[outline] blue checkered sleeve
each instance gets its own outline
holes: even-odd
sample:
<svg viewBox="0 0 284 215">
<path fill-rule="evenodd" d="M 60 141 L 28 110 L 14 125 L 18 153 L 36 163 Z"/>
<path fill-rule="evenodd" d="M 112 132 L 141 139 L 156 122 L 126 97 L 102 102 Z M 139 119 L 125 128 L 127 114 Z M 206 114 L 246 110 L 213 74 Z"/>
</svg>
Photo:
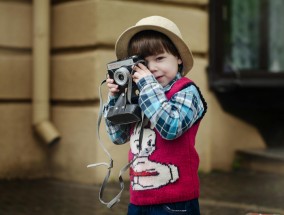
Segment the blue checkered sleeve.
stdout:
<svg viewBox="0 0 284 215">
<path fill-rule="evenodd" d="M 116 144 L 121 144 L 125 143 L 129 140 L 130 136 L 130 125 L 116 125 L 112 123 L 108 120 L 106 118 L 107 113 L 109 108 L 114 106 L 117 100 L 117 97 L 109 96 L 108 101 L 108 103 L 104 105 L 104 115 L 105 119 L 106 127 L 107 132 L 112 142 Z"/>
<path fill-rule="evenodd" d="M 189 86 L 173 95 L 173 97 L 169 100 L 167 100 L 163 87 L 159 84 L 153 76 L 147 76 L 139 80 L 138 84 L 137 84 L 140 90 L 139 104 L 146 117 L 150 120 L 152 126 L 156 128 L 163 138 L 169 140 L 174 139 L 180 136 L 198 120 L 202 115 L 204 111 L 204 106 L 198 91 L 194 85 L 189 85 Z"/>
</svg>

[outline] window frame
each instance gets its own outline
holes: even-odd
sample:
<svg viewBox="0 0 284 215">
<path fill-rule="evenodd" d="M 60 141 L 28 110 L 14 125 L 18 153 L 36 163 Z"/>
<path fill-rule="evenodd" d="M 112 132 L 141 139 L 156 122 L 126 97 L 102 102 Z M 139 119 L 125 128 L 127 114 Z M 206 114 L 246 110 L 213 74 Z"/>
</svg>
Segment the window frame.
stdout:
<svg viewBox="0 0 284 215">
<path fill-rule="evenodd" d="M 209 5 L 209 43 L 210 41 L 209 50 L 209 63 L 208 72 L 209 84 L 212 89 L 218 92 L 225 92 L 238 89 L 247 88 L 266 88 L 273 89 L 284 88 L 284 72 L 274 73 L 270 72 L 267 70 L 256 70 L 252 69 L 248 70 L 244 70 L 237 72 L 232 72 L 228 73 L 223 71 L 223 60 L 224 46 L 223 41 L 224 41 L 222 16 L 223 12 L 223 5 L 225 0 L 210 0 Z"/>
</svg>

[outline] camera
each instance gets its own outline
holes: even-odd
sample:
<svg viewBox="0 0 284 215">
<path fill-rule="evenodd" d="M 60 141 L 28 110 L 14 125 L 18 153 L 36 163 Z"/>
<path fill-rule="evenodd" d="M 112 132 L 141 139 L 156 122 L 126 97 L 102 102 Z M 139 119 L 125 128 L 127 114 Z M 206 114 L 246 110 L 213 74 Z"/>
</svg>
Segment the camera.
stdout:
<svg viewBox="0 0 284 215">
<path fill-rule="evenodd" d="M 125 92 L 125 90 L 128 86 L 129 81 L 132 81 L 132 76 L 133 72 L 135 72 L 132 68 L 133 66 L 138 64 L 139 63 L 146 65 L 146 63 L 143 59 L 136 55 L 121 60 L 113 61 L 107 64 L 107 68 L 108 72 L 110 78 L 114 80 L 114 83 L 118 85 L 119 87 L 119 94 L 123 92 Z M 132 82 L 132 100 L 136 100 L 138 99 L 139 91 L 137 86 L 135 82 Z"/>
</svg>

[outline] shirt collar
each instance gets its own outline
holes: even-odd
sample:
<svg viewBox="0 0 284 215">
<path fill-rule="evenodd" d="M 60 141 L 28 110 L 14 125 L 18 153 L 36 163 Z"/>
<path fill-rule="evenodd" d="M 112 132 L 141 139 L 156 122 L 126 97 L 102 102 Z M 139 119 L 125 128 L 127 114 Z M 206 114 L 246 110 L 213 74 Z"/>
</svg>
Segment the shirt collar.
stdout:
<svg viewBox="0 0 284 215">
<path fill-rule="evenodd" d="M 169 91 L 174 83 L 181 78 L 181 74 L 178 72 L 174 79 L 167 85 L 163 88 L 164 92 L 165 92 Z"/>
</svg>

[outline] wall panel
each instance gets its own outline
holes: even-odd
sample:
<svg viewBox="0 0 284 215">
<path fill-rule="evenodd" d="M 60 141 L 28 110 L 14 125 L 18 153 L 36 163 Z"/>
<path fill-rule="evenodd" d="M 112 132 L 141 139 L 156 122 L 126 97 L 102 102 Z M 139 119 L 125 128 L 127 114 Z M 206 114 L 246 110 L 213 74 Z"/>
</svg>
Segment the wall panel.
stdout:
<svg viewBox="0 0 284 215">
<path fill-rule="evenodd" d="M 0 4 L 0 47 L 23 48 L 31 48 L 32 44 L 32 39 L 31 41 L 32 35 L 32 8 L 31 4 L 22 3 L 9 1 L 1 1 Z"/>
<path fill-rule="evenodd" d="M 31 99 L 32 82 L 31 77 L 32 74 L 31 69 L 31 56 L 28 54 L 14 54 L 2 53 L 0 56 L 0 99 L 12 100 L 21 99 L 21 100 L 26 99 Z"/>
<path fill-rule="evenodd" d="M 189 7 L 175 6 L 171 5 L 145 4 L 141 8 L 141 2 L 123 1 L 101 1 L 89 0 L 91 1 L 76 2 L 72 2 L 58 5 L 54 7 L 53 12 L 53 26 L 52 44 L 53 48 L 62 48 L 84 46 L 93 46 L 104 45 L 113 47 L 118 36 L 127 28 L 135 24 L 141 18 L 152 15 L 159 15 L 167 17 L 177 23 L 181 31 L 186 42 L 193 51 L 200 52 L 207 52 L 208 48 L 208 29 L 208 16 L 205 11 L 193 9 Z"/>
<path fill-rule="evenodd" d="M 42 178 L 50 176 L 49 165 L 49 161 L 48 146 L 41 142 L 34 134 L 31 124 L 31 104 L 5 103 L 0 103 L 0 136 L 1 134 L 0 143 L 0 178 Z"/>
</svg>

